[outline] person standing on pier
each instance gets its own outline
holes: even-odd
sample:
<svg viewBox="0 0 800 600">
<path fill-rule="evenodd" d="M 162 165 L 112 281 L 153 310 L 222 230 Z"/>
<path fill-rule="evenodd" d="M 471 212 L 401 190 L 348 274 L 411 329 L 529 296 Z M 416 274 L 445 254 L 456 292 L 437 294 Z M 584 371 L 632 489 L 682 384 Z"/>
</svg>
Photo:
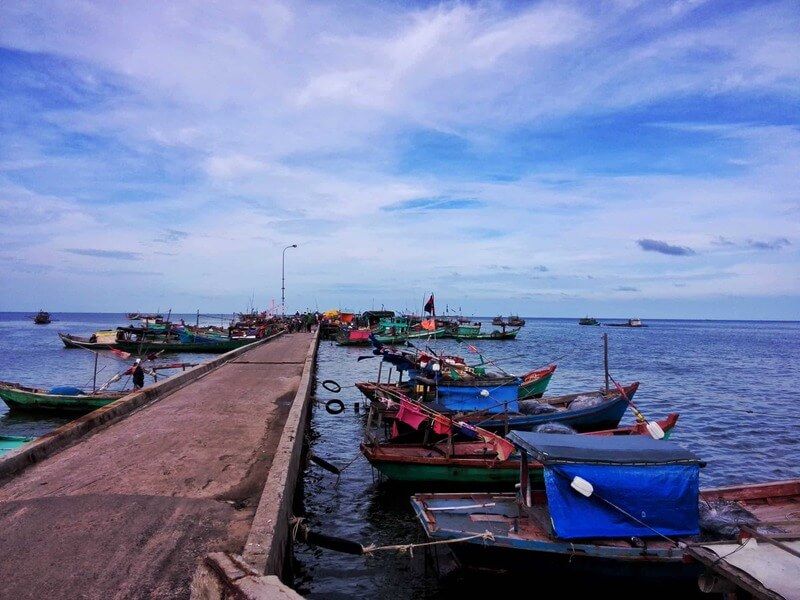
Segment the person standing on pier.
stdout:
<svg viewBox="0 0 800 600">
<path fill-rule="evenodd" d="M 135 362 L 135 367 L 133 373 L 133 386 L 134 390 L 142 388 L 144 384 L 144 372 L 141 363 L 141 359 L 137 358 Z"/>
</svg>

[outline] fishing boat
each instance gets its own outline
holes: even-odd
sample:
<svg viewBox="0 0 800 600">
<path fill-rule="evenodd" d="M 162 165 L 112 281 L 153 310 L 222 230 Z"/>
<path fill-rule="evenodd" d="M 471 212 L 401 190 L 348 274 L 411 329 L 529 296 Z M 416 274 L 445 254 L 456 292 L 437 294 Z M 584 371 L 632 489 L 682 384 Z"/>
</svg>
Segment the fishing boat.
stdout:
<svg viewBox="0 0 800 600">
<path fill-rule="evenodd" d="M 382 361 L 394 366 L 401 375 L 408 372 L 408 381 L 402 382 L 399 378 L 396 384 L 386 383 L 389 388 L 394 388 L 401 394 L 417 396 L 426 392 L 431 392 L 428 400 L 433 399 L 435 393 L 430 389 L 426 390 L 415 383 L 415 376 L 426 371 L 434 375 L 433 365 L 438 365 L 439 372 L 451 373 L 460 379 L 468 380 L 486 376 L 486 366 L 494 366 L 494 361 L 485 359 L 480 354 L 481 362 L 469 366 L 463 357 L 452 355 L 434 355 L 426 352 L 405 350 L 386 347 L 373 336 L 372 340 L 375 348 L 372 355 L 381 355 Z M 517 376 L 520 380 L 517 392 L 517 399 L 539 398 L 543 395 L 557 367 L 554 363 L 546 367 L 532 370 Z M 370 400 L 375 399 L 375 389 L 381 379 L 381 370 L 379 369 L 378 382 L 356 382 L 356 386 Z M 501 375 L 512 375 L 504 371 L 497 371 Z"/>
<path fill-rule="evenodd" d="M 580 433 L 617 428 L 628 407 L 632 407 L 632 401 L 640 382 L 634 382 L 620 389 L 594 390 L 557 396 L 544 396 L 537 399 L 517 400 L 519 411 L 494 412 L 484 411 L 457 412 L 449 411 L 440 405 L 434 408 L 447 413 L 448 417 L 475 425 L 496 433 L 505 434 L 512 430 L 532 430 L 541 425 L 558 423 L 567 426 Z M 375 384 L 370 392 L 373 396 L 371 402 L 379 405 L 383 419 L 388 420 L 394 419 L 399 408 L 399 398 L 397 388 L 389 384 Z M 357 385 L 363 394 L 363 389 Z"/>
<path fill-rule="evenodd" d="M 516 315 L 512 315 L 507 318 L 506 325 L 513 327 L 521 327 L 525 325 L 526 321 L 520 317 Z"/>
<path fill-rule="evenodd" d="M 0 456 L 5 453 L 23 446 L 27 443 L 36 439 L 35 437 L 0 435 Z"/>
<path fill-rule="evenodd" d="M 518 398 L 523 400 L 526 399 L 541 398 L 544 394 L 549 383 L 557 367 L 555 363 L 544 368 L 532 370 L 520 377 L 521 380 L 518 391 Z"/>
<path fill-rule="evenodd" d="M 126 339 L 117 339 L 114 348 L 139 356 L 157 353 L 224 353 L 260 341 L 264 336 L 262 329 L 256 336 L 244 336 L 230 338 L 226 337 L 216 340 L 185 342 L 172 338 L 145 337 L 141 339 L 130 338 Z"/>
<path fill-rule="evenodd" d="M 87 337 L 74 335 L 69 333 L 57 332 L 65 347 L 73 349 L 78 348 L 97 350 L 105 350 L 113 348 L 116 342 L 116 330 L 99 330 Z"/>
<path fill-rule="evenodd" d="M 341 327 L 337 333 L 335 339 L 335 344 L 342 346 L 366 346 L 371 345 L 370 336 L 372 330 L 366 329 L 360 329 L 348 327 Z"/>
<path fill-rule="evenodd" d="M 102 407 L 131 393 L 130 391 L 111 391 L 106 389 L 92 392 L 87 392 L 79 388 L 70 386 L 59 386 L 48 389 L 24 386 L 16 383 L 0 381 L 0 397 L 10 409 L 23 411 L 57 413 L 86 413 Z"/>
<path fill-rule="evenodd" d="M 699 470 L 705 463 L 696 454 L 669 440 L 656 440 L 644 435 L 622 436 L 590 436 L 513 432 L 506 438 L 516 447 L 521 459 L 518 493 L 416 493 L 411 498 L 412 507 L 429 541 L 447 544 L 462 568 L 529 574 L 536 571 L 566 582 L 585 582 L 587 587 L 613 581 L 622 586 L 642 585 L 662 593 L 695 590 L 706 566 L 690 557 L 689 546 L 726 541 L 738 550 L 757 543 L 735 543 L 738 534 L 748 528 L 778 537 L 798 539 L 800 528 L 796 515 L 800 501 L 800 479 L 718 490 L 699 490 Z M 529 485 L 531 464 L 542 464 L 544 490 Z M 737 517 L 728 520 L 721 516 L 726 512 Z"/>
<path fill-rule="evenodd" d="M 479 411 L 491 414 L 495 414 L 508 411 L 519 412 L 518 396 L 521 379 L 515 376 L 479 376 L 467 379 L 436 375 L 432 377 L 417 375 L 414 379 L 415 385 L 425 388 L 422 395 L 435 397 L 436 402 L 448 410 L 455 412 L 472 412 Z"/>
<path fill-rule="evenodd" d="M 485 332 L 466 333 L 466 334 L 455 336 L 461 339 L 470 340 L 512 340 L 516 339 L 521 329 L 521 327 L 506 330 L 504 325 L 502 329 Z"/>
<path fill-rule="evenodd" d="M 496 316 L 491 321 L 492 325 L 497 326 L 503 326 L 508 325 L 502 316 Z"/>
<path fill-rule="evenodd" d="M 623 323 L 607 323 L 606 326 L 617 327 L 632 327 L 634 328 L 647 327 L 647 325 L 643 324 L 641 320 L 637 318 L 629 319 Z"/>
<path fill-rule="evenodd" d="M 34 324 L 47 324 L 51 323 L 51 319 L 50 315 L 47 311 L 41 310 L 33 317 Z"/>
<path fill-rule="evenodd" d="M 444 414 L 406 400 L 390 436 L 380 440 L 372 426 L 379 418 L 372 406 L 368 417 L 365 438 L 360 445 L 360 450 L 372 466 L 389 481 L 424 484 L 425 488 L 472 485 L 478 490 L 487 485 L 498 486 L 510 489 L 518 481 L 521 463 L 518 451 L 504 452 L 500 436 L 477 426 L 466 427 L 451 420 Z M 625 435 L 650 435 L 643 423 L 638 422 L 629 426 L 581 434 L 614 436 Z M 672 413 L 658 422 L 667 439 L 678 421 L 678 413 Z M 543 482 L 541 465 L 530 464 L 529 471 L 531 484 L 541 486 Z M 556 427 L 545 425 L 543 431 L 567 432 L 571 430 L 564 426 Z"/>
<path fill-rule="evenodd" d="M 479 321 L 474 323 L 470 322 L 463 323 L 458 321 L 449 321 L 444 324 L 446 331 L 442 337 L 449 338 L 454 338 L 471 339 L 476 335 L 481 333 L 482 324 Z"/>
<path fill-rule="evenodd" d="M 579 325 L 590 326 L 600 326 L 600 322 L 596 319 L 591 317 L 586 316 L 588 317 L 581 318 L 578 323 Z"/>
</svg>

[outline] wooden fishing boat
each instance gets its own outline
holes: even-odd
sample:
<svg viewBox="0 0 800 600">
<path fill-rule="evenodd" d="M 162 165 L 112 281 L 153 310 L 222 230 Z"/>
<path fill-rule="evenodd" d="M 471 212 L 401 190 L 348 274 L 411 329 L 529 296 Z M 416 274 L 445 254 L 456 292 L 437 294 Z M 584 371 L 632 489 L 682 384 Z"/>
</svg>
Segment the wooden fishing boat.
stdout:
<svg viewBox="0 0 800 600">
<path fill-rule="evenodd" d="M 446 332 L 442 337 L 449 338 L 455 338 L 470 339 L 481 332 L 481 328 L 482 326 L 480 322 L 474 323 L 469 322 L 463 323 L 456 321 L 452 321 L 445 324 Z"/>
<path fill-rule="evenodd" d="M 625 323 L 608 323 L 605 325 L 612 327 L 632 327 L 636 328 L 641 327 L 647 327 L 647 325 L 643 324 L 641 320 L 637 318 L 627 320 Z"/>
<path fill-rule="evenodd" d="M 347 327 L 345 328 L 340 328 L 335 337 L 335 344 L 342 346 L 366 346 L 371 345 L 370 335 L 371 331 L 368 329 L 356 329 Z"/>
<path fill-rule="evenodd" d="M 468 378 L 455 378 L 438 375 L 430 377 L 418 375 L 414 378 L 415 385 L 423 387 L 422 397 L 428 397 L 433 396 L 438 404 L 450 411 L 457 412 L 470 412 L 479 411 L 492 414 L 508 411 L 518 412 L 519 408 L 518 402 L 519 386 L 522 380 L 515 376 L 497 376 L 491 377 L 487 375 Z"/>
<path fill-rule="evenodd" d="M 86 413 L 107 405 L 132 392 L 126 391 L 112 391 L 106 390 L 94 392 L 86 392 L 78 388 L 67 386 L 63 386 L 47 389 L 24 386 L 20 384 L 0 381 L 0 398 L 13 410 L 59 413 Z"/>
<path fill-rule="evenodd" d="M 544 368 L 532 370 L 522 375 L 515 376 L 520 379 L 517 395 L 518 400 L 541 398 L 550 382 L 558 365 L 554 364 Z M 376 389 L 380 386 L 387 390 L 391 390 L 398 394 L 412 396 L 419 398 L 426 390 L 419 388 L 414 380 L 408 380 L 405 382 L 381 384 L 374 382 L 356 382 L 355 385 L 370 401 L 376 399 Z M 435 391 L 428 390 L 430 396 L 423 399 L 431 400 L 435 399 Z M 444 357 L 450 359 L 457 359 L 463 361 L 460 357 Z M 416 356 L 409 353 L 408 356 Z"/>
<path fill-rule="evenodd" d="M 17 436 L 5 435 L 0 435 L 0 455 L 10 451 L 21 447 L 27 443 L 37 438 L 33 437 Z"/>
<path fill-rule="evenodd" d="M 516 339 L 522 327 L 518 327 L 513 329 L 505 329 L 504 325 L 503 328 L 498 330 L 494 330 L 490 332 L 484 332 L 468 333 L 463 335 L 455 336 L 461 339 L 470 340 L 512 340 Z"/>
<path fill-rule="evenodd" d="M 247 337 L 225 338 L 214 341 L 184 342 L 177 340 L 146 339 L 140 340 L 119 340 L 115 343 L 114 348 L 140 356 L 155 353 L 224 353 L 257 342 L 261 339 L 257 336 L 245 336 Z"/>
<path fill-rule="evenodd" d="M 507 325 L 506 321 L 504 320 L 502 316 L 497 316 L 492 319 L 492 325 L 499 326 L 503 326 Z"/>
<path fill-rule="evenodd" d="M 412 411 L 412 425 L 398 426 L 395 436 L 379 440 L 371 427 L 373 415 L 368 418 L 365 440 L 360 444 L 360 450 L 373 467 L 391 482 L 399 482 L 424 484 L 425 488 L 474 485 L 474 489 L 484 489 L 488 485 L 511 489 L 519 479 L 521 463 L 519 453 L 515 452 L 504 458 L 498 451 L 499 444 L 492 433 L 479 427 L 474 427 L 480 434 L 477 438 L 470 432 L 464 433 L 461 428 L 452 425 L 443 414 L 422 407 L 421 412 L 426 416 L 424 421 L 417 421 L 416 413 Z M 614 436 L 625 435 L 650 435 L 643 423 L 637 422 L 630 426 L 581 434 Z M 678 421 L 678 413 L 672 413 L 658 422 L 667 439 Z M 541 464 L 530 463 L 529 471 L 531 485 L 541 486 L 543 482 Z M 559 427 L 554 429 L 563 432 L 569 428 Z M 433 429 L 437 424 L 445 426 Z"/>
<path fill-rule="evenodd" d="M 796 479 L 758 485 L 700 491 L 698 470 L 705 463 L 690 451 L 669 440 L 656 440 L 644 435 L 622 436 L 589 436 L 512 432 L 508 437 L 520 453 L 519 493 L 417 493 L 412 496 L 411 505 L 429 541 L 445 543 L 463 568 L 529 574 L 536 571 L 565 582 L 586 582 L 588 590 L 593 585 L 614 581 L 623 586 L 643 585 L 662 593 L 695 590 L 706 566 L 691 557 L 689 546 L 734 540 L 746 527 L 798 540 L 800 526 L 796 516 L 800 500 L 800 480 Z M 531 462 L 541 463 L 545 489 L 534 489 L 529 482 Z M 727 508 L 738 515 L 734 520 L 720 519 Z M 734 551 L 748 545 L 735 543 Z M 749 525 L 741 525 L 744 514 Z M 726 531 L 731 524 L 735 532 Z"/>
<path fill-rule="evenodd" d="M 524 399 L 541 398 L 543 395 L 557 367 L 556 363 L 544 368 L 533 370 L 521 376 L 521 380 L 518 391 L 518 399 Z"/>
<path fill-rule="evenodd" d="M 608 429 L 613 429 L 618 427 L 639 386 L 639 381 L 626 386 L 622 386 L 622 390 L 593 390 L 577 393 L 555 396 L 544 396 L 538 399 L 518 400 L 519 412 L 502 412 L 498 413 L 473 411 L 468 413 L 449 411 L 439 405 L 433 407 L 457 420 L 482 427 L 496 433 L 505 434 L 511 430 L 532 430 L 540 425 L 558 423 L 568 426 L 580 433 Z M 394 418 L 399 408 L 399 400 L 406 395 L 404 391 L 398 391 L 396 385 L 378 383 L 370 386 L 371 402 L 378 404 L 383 420 L 390 420 Z M 360 391 L 365 392 L 361 385 L 356 384 Z"/>
<path fill-rule="evenodd" d="M 87 337 L 79 336 L 67 333 L 59 332 L 57 333 L 66 348 L 79 348 L 97 350 L 104 350 L 114 348 L 116 341 L 116 334 L 115 330 L 100 330 Z"/>
<path fill-rule="evenodd" d="M 49 313 L 41 309 L 33 318 L 34 324 L 47 324 L 51 323 L 51 318 Z"/>
<path fill-rule="evenodd" d="M 599 326 L 600 322 L 594 318 L 588 316 L 580 319 L 578 324 L 580 325 L 591 326 Z"/>
<path fill-rule="evenodd" d="M 507 318 L 506 325 L 513 327 L 521 327 L 525 325 L 526 321 L 520 317 L 516 315 L 512 315 Z"/>
</svg>

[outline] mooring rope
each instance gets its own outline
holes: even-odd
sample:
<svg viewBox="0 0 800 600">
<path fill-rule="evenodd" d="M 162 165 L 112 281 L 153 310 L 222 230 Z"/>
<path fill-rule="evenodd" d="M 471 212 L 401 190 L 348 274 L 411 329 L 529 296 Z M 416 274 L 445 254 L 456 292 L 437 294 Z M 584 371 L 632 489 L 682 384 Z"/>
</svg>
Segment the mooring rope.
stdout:
<svg viewBox="0 0 800 600">
<path fill-rule="evenodd" d="M 367 546 L 338 538 L 332 538 L 328 536 L 317 536 L 320 538 L 325 538 L 329 542 L 333 541 L 344 548 L 346 546 L 349 551 L 355 548 L 360 548 L 360 552 L 348 552 L 353 553 L 367 554 L 376 552 L 389 550 L 401 553 L 408 553 L 413 559 L 413 551 L 416 548 L 446 544 L 466 542 L 475 539 L 481 539 L 494 541 L 495 537 L 489 530 L 483 533 L 446 540 L 440 540 L 422 543 L 396 544 L 382 546 L 378 546 L 371 544 Z M 308 541 L 310 530 L 304 523 L 305 519 L 301 517 L 294 516 L 290 518 L 290 523 L 292 534 L 292 539 L 297 541 L 299 532 L 300 534 L 302 529 L 304 541 Z"/>
<path fill-rule="evenodd" d="M 474 539 L 495 540 L 494 536 L 491 532 L 487 531 L 486 532 L 465 537 L 414 544 L 401 544 L 381 546 L 370 545 L 362 548 L 364 553 L 368 553 L 385 550 L 395 550 L 401 553 L 407 552 L 413 559 L 413 552 L 414 548 L 446 544 L 465 542 Z"/>
</svg>

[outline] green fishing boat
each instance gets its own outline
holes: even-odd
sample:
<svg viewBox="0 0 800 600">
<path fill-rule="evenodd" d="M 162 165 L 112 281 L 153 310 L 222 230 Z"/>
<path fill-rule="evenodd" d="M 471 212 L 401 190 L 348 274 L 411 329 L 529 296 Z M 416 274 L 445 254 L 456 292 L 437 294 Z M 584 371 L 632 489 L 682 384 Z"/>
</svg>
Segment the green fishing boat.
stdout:
<svg viewBox="0 0 800 600">
<path fill-rule="evenodd" d="M 109 391 L 85 392 L 78 388 L 67 386 L 55 387 L 48 390 L 41 388 L 29 387 L 9 382 L 0 382 L 0 397 L 10 409 L 15 410 L 61 413 L 86 413 L 102 407 L 130 393 L 125 391 Z"/>
<path fill-rule="evenodd" d="M 135 341 L 131 340 L 117 341 L 114 346 L 117 349 L 136 355 L 144 355 L 161 352 L 170 353 L 225 353 L 257 342 L 261 339 L 253 336 L 244 337 L 224 338 L 217 341 L 191 342 L 185 342 L 169 340 L 151 340 Z"/>
</svg>

